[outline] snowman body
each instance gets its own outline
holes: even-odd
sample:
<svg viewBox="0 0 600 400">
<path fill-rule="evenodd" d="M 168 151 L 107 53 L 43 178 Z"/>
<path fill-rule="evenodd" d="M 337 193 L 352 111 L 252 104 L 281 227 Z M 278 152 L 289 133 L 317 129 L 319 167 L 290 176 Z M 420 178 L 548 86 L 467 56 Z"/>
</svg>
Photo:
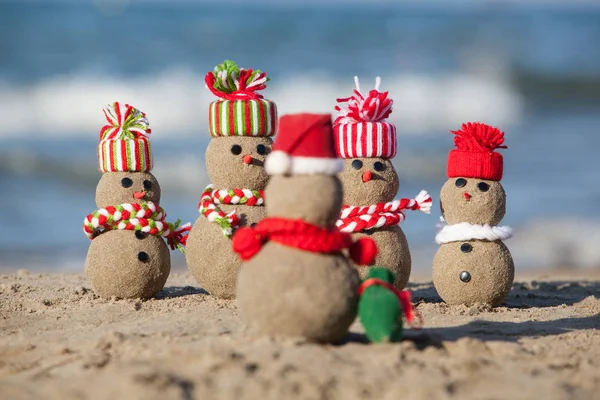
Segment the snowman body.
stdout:
<svg viewBox="0 0 600 400">
<path fill-rule="evenodd" d="M 166 240 L 171 248 L 183 249 L 189 224 L 179 226 L 179 220 L 175 225 L 165 221 L 166 214 L 160 206 L 161 190 L 158 181 L 151 172 L 153 162 L 150 143 L 147 136 L 151 133 L 146 115 L 131 105 L 118 102 L 114 102 L 104 107 L 104 114 L 108 123 L 101 129 L 98 150 L 99 169 L 103 174 L 96 188 L 96 204 L 98 209 L 84 218 L 83 231 L 92 241 L 85 260 L 85 272 L 93 290 L 102 297 L 135 298 L 151 298 L 164 287 L 170 272 L 171 262 Z"/>
<path fill-rule="evenodd" d="M 385 158 L 353 158 L 344 160 L 344 171 L 338 175 L 344 187 L 344 204 L 349 205 L 366 207 L 376 204 L 391 202 L 397 194 L 399 187 L 399 179 L 396 171 L 390 160 Z M 409 280 L 411 269 L 411 256 L 406 236 L 398 224 L 368 229 L 363 229 L 351 234 L 357 239 L 368 237 L 376 243 L 378 252 L 374 262 L 369 266 L 357 266 L 362 279 L 366 277 L 369 269 L 373 266 L 385 267 L 392 271 L 396 278 L 394 284 L 399 288 L 404 288 Z"/>
<path fill-rule="evenodd" d="M 295 114 L 283 116 L 279 121 L 279 132 L 271 153 L 265 162 L 265 170 L 271 177 L 265 190 L 267 217 L 254 226 L 242 228 L 234 234 L 232 247 L 244 261 L 237 283 L 237 302 L 241 315 L 255 332 L 264 335 L 283 337 L 301 337 L 314 342 L 334 342 L 343 336 L 356 317 L 360 282 L 358 273 L 349 258 L 361 265 L 368 265 L 375 258 L 377 248 L 371 239 L 355 241 L 349 233 L 340 232 L 336 225 L 343 201 L 342 184 L 337 174 L 343 170 L 343 161 L 336 157 L 331 114 Z"/>
<path fill-rule="evenodd" d="M 442 215 L 447 225 L 443 227 L 436 237 L 436 241 L 440 244 L 433 261 L 433 283 L 440 297 L 449 304 L 460 304 L 471 305 L 477 303 L 484 303 L 496 306 L 504 301 L 511 288 L 515 272 L 514 263 L 510 253 L 503 241 L 512 235 L 510 228 L 497 226 L 505 215 L 506 209 L 506 194 L 500 182 L 501 175 L 501 158 L 498 153 L 490 153 L 496 148 L 500 147 L 502 141 L 490 144 L 486 151 L 466 152 L 450 153 L 449 172 L 450 177 L 442 188 L 440 198 Z M 503 137 L 497 129 L 481 124 L 465 124 L 461 131 L 454 132 L 458 137 L 457 147 L 462 144 L 461 139 L 485 144 L 488 136 L 492 134 Z M 477 170 L 467 169 L 462 165 L 479 166 Z M 461 164 L 458 160 L 477 161 Z M 491 166 L 489 160 L 500 160 Z"/>
<path fill-rule="evenodd" d="M 242 262 L 231 248 L 231 235 L 226 235 L 221 225 L 201 214 L 194 224 L 186 244 L 186 260 L 189 269 L 200 285 L 213 295 L 222 298 L 235 298 L 235 286 Z M 251 191 L 262 192 L 268 181 L 268 176 L 264 170 L 264 161 L 271 148 L 272 140 L 267 137 L 224 137 L 212 139 L 206 151 L 207 172 L 215 188 L 244 188 Z M 235 214 L 237 221 L 231 233 L 240 227 L 249 226 L 263 219 L 267 215 L 262 203 L 250 206 L 242 203 L 234 204 L 214 204 L 225 215 Z"/>
<path fill-rule="evenodd" d="M 237 298 L 241 313 L 258 333 L 275 336 L 302 337 L 318 342 L 331 342 L 343 336 L 356 316 L 357 300 L 358 274 L 343 252 L 323 254 L 290 247 L 274 242 L 269 242 L 250 260 L 245 263 L 240 273 L 237 288 Z M 299 219 L 320 227 L 335 230 L 335 224 L 342 200 L 342 188 L 338 177 L 323 175 L 301 175 L 292 177 L 273 176 L 266 189 L 266 197 L 270 199 L 266 206 L 269 217 Z M 312 202 L 313 198 L 319 200 L 318 204 Z"/>
<path fill-rule="evenodd" d="M 358 267 L 362 277 L 366 277 L 369 268 L 375 266 L 383 267 L 392 271 L 395 278 L 394 286 L 401 289 L 405 287 L 409 279 L 411 270 L 411 255 L 406 237 L 399 225 L 405 218 L 404 210 L 420 210 L 429 214 L 431 198 L 423 191 L 419 202 L 415 199 L 406 199 L 394 200 L 400 187 L 398 175 L 391 161 L 397 153 L 396 126 L 387 120 L 392 112 L 393 101 L 388 96 L 388 92 L 379 92 L 380 80 L 377 76 L 374 89 L 365 94 L 361 93 L 358 77 L 355 77 L 355 93 L 350 97 L 336 100 L 340 104 L 334 108 L 340 113 L 334 124 L 335 143 L 337 156 L 344 159 L 344 169 L 339 175 L 344 187 L 344 205 L 336 226 L 343 232 L 351 232 L 356 239 L 368 237 L 376 243 L 378 250 L 376 258 L 370 266 Z"/>
<path fill-rule="evenodd" d="M 241 68 L 228 59 L 205 76 L 206 88 L 219 98 L 210 104 L 208 115 L 209 132 L 212 137 L 205 152 L 206 170 L 211 183 L 203 193 L 198 207 L 200 214 L 188 237 L 186 249 L 186 260 L 188 268 L 199 284 L 211 294 L 221 298 L 235 298 L 235 286 L 242 262 L 232 250 L 231 239 L 236 230 L 253 224 L 265 217 L 263 192 L 268 180 L 264 167 L 265 158 L 271 150 L 272 136 L 276 134 L 277 108 L 275 103 L 264 98 L 259 92 L 265 88 L 268 81 L 266 73 L 259 70 Z"/>
<path fill-rule="evenodd" d="M 120 298 L 150 298 L 157 294 L 164 286 L 169 275 L 171 266 L 169 250 L 163 238 L 150 235 L 143 237 L 133 231 L 122 230 L 114 230 L 102 234 L 92 242 L 88 251 L 85 267 L 86 276 L 94 292 L 105 299 L 114 296 Z"/>
</svg>

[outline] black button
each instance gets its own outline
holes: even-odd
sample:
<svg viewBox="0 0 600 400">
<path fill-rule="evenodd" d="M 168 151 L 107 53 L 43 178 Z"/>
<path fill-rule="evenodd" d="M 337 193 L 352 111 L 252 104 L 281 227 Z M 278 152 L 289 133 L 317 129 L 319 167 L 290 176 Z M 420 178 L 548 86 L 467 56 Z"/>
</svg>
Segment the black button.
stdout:
<svg viewBox="0 0 600 400">
<path fill-rule="evenodd" d="M 146 238 L 148 234 L 139 230 L 136 230 L 135 233 L 136 238 L 141 240 Z"/>
<path fill-rule="evenodd" d="M 361 169 L 363 166 L 363 162 L 360 160 L 353 160 L 351 165 L 352 165 L 353 168 L 359 170 L 357 169 Z"/>
<path fill-rule="evenodd" d="M 126 177 L 121 180 L 121 184 L 124 188 L 128 188 L 132 186 L 133 184 L 133 183 L 132 179 Z"/>
<path fill-rule="evenodd" d="M 145 252 L 140 252 L 139 251 L 138 256 L 139 261 L 143 262 L 147 262 L 149 259 L 149 257 L 147 253 Z"/>
<path fill-rule="evenodd" d="M 471 276 L 469 272 L 465 271 L 462 271 L 459 276 L 461 281 L 465 282 L 466 283 L 470 281 L 471 280 Z"/>
<path fill-rule="evenodd" d="M 479 182 L 477 186 L 480 191 L 485 192 L 489 190 L 489 186 L 488 184 L 484 182 Z"/>
<path fill-rule="evenodd" d="M 152 184 L 151 181 L 147 180 L 144 180 L 143 182 L 143 186 L 145 190 L 149 190 L 152 188 Z"/>
<path fill-rule="evenodd" d="M 235 155 L 240 155 L 242 151 L 242 147 L 239 145 L 233 145 L 231 148 L 231 153 Z"/>
<path fill-rule="evenodd" d="M 255 227 L 257 224 L 258 223 L 251 223 L 250 227 Z"/>
<path fill-rule="evenodd" d="M 374 163 L 373 167 L 375 171 L 379 171 L 379 172 L 384 170 L 385 169 L 385 165 L 379 161 Z"/>
<path fill-rule="evenodd" d="M 369 236 L 373 234 L 373 230 L 372 229 L 368 229 L 363 231 L 364 234 Z"/>
<path fill-rule="evenodd" d="M 261 144 L 258 144 L 256 148 L 259 155 L 266 155 L 267 153 L 267 147 L 265 145 Z"/>
<path fill-rule="evenodd" d="M 455 182 L 456 187 L 463 187 L 467 184 L 467 180 L 463 178 L 458 178 Z"/>
<path fill-rule="evenodd" d="M 472 245 L 468 243 L 464 243 L 460 246 L 460 250 L 464 253 L 468 253 L 472 251 Z"/>
</svg>

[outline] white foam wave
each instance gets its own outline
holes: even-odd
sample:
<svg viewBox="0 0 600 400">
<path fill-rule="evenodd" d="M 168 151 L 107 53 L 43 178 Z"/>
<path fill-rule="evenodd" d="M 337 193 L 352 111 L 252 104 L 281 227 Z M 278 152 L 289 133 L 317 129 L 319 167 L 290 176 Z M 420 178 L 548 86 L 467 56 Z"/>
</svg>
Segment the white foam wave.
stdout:
<svg viewBox="0 0 600 400">
<path fill-rule="evenodd" d="M 148 114 L 154 134 L 152 138 L 158 140 L 207 131 L 207 106 L 215 97 L 204 88 L 203 76 L 186 69 L 168 69 L 153 76 L 141 76 L 129 79 L 81 74 L 58 76 L 25 87 L 0 82 L 0 138 L 15 137 L 24 134 L 31 136 L 75 137 L 99 131 L 104 122 L 101 110 L 104 104 L 117 100 L 133 104 Z M 478 120 L 501 127 L 517 122 L 522 114 L 522 100 L 505 79 L 462 73 L 440 75 L 411 74 L 383 78 L 381 90 L 389 90 L 394 102 L 394 111 L 390 120 L 397 124 L 399 133 L 417 133 L 450 130 L 467 121 Z M 336 98 L 350 95 L 352 88 L 352 77 L 341 81 L 322 75 L 300 75 L 274 79 L 265 93 L 266 97 L 277 102 L 280 114 L 296 112 L 332 112 Z M 369 88 L 365 81 L 362 85 L 364 90 Z"/>
<path fill-rule="evenodd" d="M 600 240 L 600 220 L 589 220 L 565 216 L 557 218 L 539 219 L 530 221 L 524 226 L 516 230 L 515 239 L 506 242 L 518 265 L 530 266 L 596 268 L 600 267 L 600 248 L 597 244 Z"/>
</svg>

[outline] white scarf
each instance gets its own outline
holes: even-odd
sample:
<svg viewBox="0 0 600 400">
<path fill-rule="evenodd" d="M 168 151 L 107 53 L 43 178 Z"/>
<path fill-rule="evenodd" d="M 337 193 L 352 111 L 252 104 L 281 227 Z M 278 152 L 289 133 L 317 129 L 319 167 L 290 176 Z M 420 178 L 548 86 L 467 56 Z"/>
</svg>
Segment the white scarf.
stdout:
<svg viewBox="0 0 600 400">
<path fill-rule="evenodd" d="M 512 228 L 505 226 L 491 226 L 487 224 L 482 225 L 476 224 L 472 224 L 465 222 L 449 225 L 445 222 L 443 218 L 440 218 L 442 223 L 437 226 L 441 228 L 435 238 L 436 242 L 439 244 L 461 241 L 476 240 L 489 240 L 487 241 L 504 240 L 509 239 L 513 234 Z"/>
</svg>

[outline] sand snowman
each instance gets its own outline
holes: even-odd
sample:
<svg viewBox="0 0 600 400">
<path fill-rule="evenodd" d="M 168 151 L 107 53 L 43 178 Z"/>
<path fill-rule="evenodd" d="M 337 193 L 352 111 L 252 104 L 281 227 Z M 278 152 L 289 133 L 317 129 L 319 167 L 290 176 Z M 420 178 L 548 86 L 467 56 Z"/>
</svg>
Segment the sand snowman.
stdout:
<svg viewBox="0 0 600 400">
<path fill-rule="evenodd" d="M 166 214 L 159 205 L 161 194 L 159 183 L 150 171 L 153 165 L 150 143 L 147 137 L 150 132 L 145 114 L 130 105 L 116 102 L 103 108 L 108 124 L 101 129 L 98 150 L 99 167 L 103 174 L 96 188 L 96 204 L 99 209 L 85 218 L 83 226 L 84 232 L 92 240 L 86 259 L 85 272 L 94 292 L 102 297 L 137 298 L 150 298 L 163 288 L 170 272 L 170 253 L 165 238 L 173 249 L 185 245 L 186 233 L 190 228 L 188 224 L 179 227 L 179 222 L 172 224 L 165 221 Z"/>
<path fill-rule="evenodd" d="M 497 226 L 504 216 L 506 209 L 506 194 L 500 182 L 503 172 L 503 157 L 495 149 L 504 148 L 504 132 L 490 126 L 479 123 L 462 124 L 462 129 L 453 132 L 456 149 L 450 151 L 447 171 L 449 179 L 442 187 L 440 201 L 442 215 L 447 224 L 437 233 L 436 240 L 441 245 L 433 260 L 433 281 L 437 291 L 444 301 L 450 304 L 460 304 L 487 303 L 495 306 L 502 303 L 511 289 L 514 276 L 514 265 L 510 252 L 502 241 L 512 236 L 512 231 L 509 227 Z"/>
<path fill-rule="evenodd" d="M 266 192 L 268 216 L 253 227 L 240 229 L 234 234 L 233 248 L 245 262 L 240 273 L 237 286 L 237 300 L 242 316 L 258 333 L 275 336 L 302 337 L 318 342 L 331 342 L 343 336 L 356 316 L 359 281 L 358 274 L 342 251 L 347 250 L 357 264 L 369 264 L 376 254 L 375 244 L 369 239 L 354 241 L 350 234 L 338 231 L 335 225 L 342 203 L 342 184 L 336 175 L 343 167 L 342 161 L 335 157 L 331 119 L 330 115 L 299 114 L 282 116 L 272 154 L 267 157 L 266 170 L 271 176 Z"/>
<path fill-rule="evenodd" d="M 344 170 L 339 176 L 344 187 L 344 204 L 337 225 L 341 231 L 351 233 L 357 238 L 368 236 L 374 240 L 378 249 L 378 254 L 372 265 L 389 268 L 396 276 L 395 285 L 400 289 L 404 288 L 408 282 L 411 270 L 411 257 L 406 237 L 399 225 L 405 218 L 404 210 L 418 210 L 429 214 L 431 206 L 431 198 L 426 191 L 421 191 L 415 199 L 404 198 L 394 201 L 399 189 L 399 178 L 391 160 L 397 153 L 396 126 L 386 121 L 392 110 L 392 100 L 388 98 L 388 92 L 379 92 L 380 77 L 376 81 L 376 87 L 365 96 L 360 91 L 358 78 L 355 77 L 356 89 L 352 97 L 336 100 L 344 106 L 336 106 L 336 110 L 340 112 L 340 116 L 336 118 L 334 127 L 337 155 L 344 159 Z M 368 267 L 359 268 L 362 277 L 367 275 Z"/>
<path fill-rule="evenodd" d="M 272 137 L 276 131 L 277 116 L 275 103 L 264 98 L 258 92 L 266 87 L 267 78 L 265 72 L 241 69 L 230 61 L 226 61 L 206 76 L 206 86 L 221 99 L 209 104 L 209 130 L 212 137 L 206 150 L 206 169 L 211 182 L 202 194 L 199 205 L 200 216 L 195 223 L 187 241 L 186 258 L 188 268 L 201 286 L 213 295 L 222 298 L 231 298 L 235 296 L 235 287 L 242 260 L 231 249 L 231 237 L 236 229 L 257 222 L 266 216 L 263 204 L 263 191 L 269 178 L 264 169 L 265 156 L 271 151 Z"/>
</svg>

